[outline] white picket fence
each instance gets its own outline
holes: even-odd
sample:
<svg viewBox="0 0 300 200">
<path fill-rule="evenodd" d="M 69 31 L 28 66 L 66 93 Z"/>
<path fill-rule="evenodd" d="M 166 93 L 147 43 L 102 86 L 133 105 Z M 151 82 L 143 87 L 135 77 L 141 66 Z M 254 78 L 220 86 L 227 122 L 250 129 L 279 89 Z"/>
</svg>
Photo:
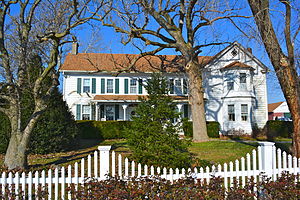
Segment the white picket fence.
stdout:
<svg viewBox="0 0 300 200">
<path fill-rule="evenodd" d="M 287 171 L 293 174 L 300 174 L 300 158 L 293 157 L 285 152 L 275 148 L 274 142 L 259 142 L 260 146 L 250 154 L 249 153 L 244 157 L 228 164 L 213 166 L 212 167 L 188 169 L 175 169 L 163 167 L 163 168 L 144 165 L 131 161 L 127 158 L 123 158 L 121 154 L 117 155 L 114 151 L 110 152 L 111 146 L 99 146 L 97 151 L 92 155 L 88 155 L 87 159 L 82 159 L 80 163 L 75 162 L 74 166 L 69 165 L 67 169 L 63 167 L 54 169 L 54 175 L 52 169 L 48 170 L 47 175 L 45 171 L 25 174 L 11 173 L 7 174 L 3 171 L 0 181 L 1 186 L 0 189 L 3 194 L 7 186 L 9 191 L 13 191 L 17 194 L 21 193 L 31 199 L 32 199 L 40 186 L 48 188 L 48 199 L 71 199 L 71 194 L 65 190 L 70 184 L 74 184 L 77 188 L 79 184 L 83 184 L 88 178 L 93 178 L 99 180 L 104 180 L 110 176 L 125 179 L 132 177 L 145 177 L 158 176 L 173 181 L 188 175 L 198 179 L 209 181 L 214 176 L 219 176 L 224 178 L 224 186 L 228 187 L 235 181 L 244 186 L 251 177 L 256 181 L 261 179 L 262 175 L 270 177 L 275 181 L 283 171 Z"/>
</svg>

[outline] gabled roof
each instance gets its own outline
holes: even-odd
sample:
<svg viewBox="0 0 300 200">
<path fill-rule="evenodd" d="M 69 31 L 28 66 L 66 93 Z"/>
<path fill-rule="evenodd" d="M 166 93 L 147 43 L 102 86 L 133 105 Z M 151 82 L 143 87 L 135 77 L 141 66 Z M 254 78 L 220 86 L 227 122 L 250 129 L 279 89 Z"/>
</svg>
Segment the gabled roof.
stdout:
<svg viewBox="0 0 300 200">
<path fill-rule="evenodd" d="M 136 54 L 117 54 L 95 53 L 80 53 L 75 55 L 73 54 L 68 54 L 63 65 L 61 66 L 60 71 L 79 71 L 102 72 L 154 72 L 158 71 L 163 72 L 184 72 L 184 60 L 182 56 L 176 55 L 167 55 L 147 56 L 140 58 L 133 67 L 128 66 L 140 55 Z M 212 56 L 199 56 L 199 61 L 205 65 L 212 60 Z"/>
<path fill-rule="evenodd" d="M 242 51 L 248 56 L 254 60 L 252 61 L 254 61 L 265 70 L 268 71 L 270 70 L 258 59 L 251 53 L 240 44 L 239 43 L 235 41 L 236 42 L 234 42 L 226 47 L 214 56 L 213 55 L 212 61 L 215 60 L 219 59 L 220 58 L 229 50 L 235 46 L 239 48 Z"/>
<path fill-rule="evenodd" d="M 223 70 L 233 68 L 242 68 L 247 69 L 254 70 L 254 68 L 244 63 L 243 63 L 236 61 L 234 62 L 233 62 L 220 69 L 221 70 Z"/>
<path fill-rule="evenodd" d="M 164 55 L 146 56 L 141 58 L 132 66 L 129 65 L 140 55 L 136 54 L 120 54 L 98 53 L 79 53 L 75 55 L 73 54 L 67 54 L 65 61 L 61 67 L 60 66 L 60 71 L 66 71 L 89 72 L 114 72 L 118 73 L 123 72 L 184 72 L 184 62 L 183 56 L 179 55 Z M 232 47 L 236 46 L 243 51 L 256 62 L 265 69 L 267 70 L 267 67 L 254 56 L 250 52 L 244 48 L 243 48 L 239 43 L 235 42 L 228 46 L 214 56 L 198 56 L 198 59 L 201 64 L 206 65 L 219 58 L 225 54 Z M 246 67 L 248 68 L 251 67 L 243 63 L 231 63 L 228 67 Z"/>
<path fill-rule="evenodd" d="M 268 112 L 272 112 L 283 103 L 285 102 L 276 102 L 278 103 L 274 103 L 268 104 Z"/>
</svg>

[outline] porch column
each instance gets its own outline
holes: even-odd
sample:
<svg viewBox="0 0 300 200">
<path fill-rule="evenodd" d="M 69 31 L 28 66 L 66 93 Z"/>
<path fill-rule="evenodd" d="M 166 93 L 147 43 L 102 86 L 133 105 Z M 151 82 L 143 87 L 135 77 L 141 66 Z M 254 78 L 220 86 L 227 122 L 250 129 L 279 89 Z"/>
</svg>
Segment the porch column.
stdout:
<svg viewBox="0 0 300 200">
<path fill-rule="evenodd" d="M 128 106 L 127 104 L 123 104 L 122 106 L 123 110 L 123 120 L 126 121 L 126 110 Z"/>
<path fill-rule="evenodd" d="M 177 104 L 178 113 L 179 112 L 181 112 L 183 105 L 184 104 Z M 181 114 L 180 117 L 181 118 L 182 118 Z"/>
<path fill-rule="evenodd" d="M 97 102 L 95 105 L 95 119 L 96 121 L 100 121 L 99 119 L 98 112 L 99 107 Z"/>
</svg>

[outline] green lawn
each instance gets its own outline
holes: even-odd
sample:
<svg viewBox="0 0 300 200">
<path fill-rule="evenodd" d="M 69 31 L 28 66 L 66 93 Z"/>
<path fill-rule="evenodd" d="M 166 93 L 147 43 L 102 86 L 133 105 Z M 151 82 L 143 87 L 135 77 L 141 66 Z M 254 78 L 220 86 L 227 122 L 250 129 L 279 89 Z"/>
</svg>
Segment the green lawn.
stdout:
<svg viewBox="0 0 300 200">
<path fill-rule="evenodd" d="M 221 140 L 213 140 L 213 141 L 198 143 L 193 143 L 189 148 L 189 150 L 195 158 L 193 167 L 196 166 L 202 166 L 216 164 L 222 164 L 226 162 L 235 161 L 235 159 L 240 159 L 241 157 L 245 157 L 247 153 L 249 153 L 259 145 L 256 141 L 245 142 L 230 140 L 225 141 Z M 66 167 L 70 164 L 74 164 L 75 162 L 79 162 L 82 158 L 86 158 L 89 154 L 93 154 L 99 145 L 112 145 L 112 150 L 113 150 L 126 156 L 130 156 L 130 151 L 126 142 L 126 140 L 107 140 L 102 142 L 89 141 L 85 141 L 74 150 L 73 151 L 43 155 L 29 155 L 28 161 L 29 159 L 30 169 L 28 170 L 39 170 L 53 168 L 57 166 L 64 166 Z M 288 152 L 291 144 L 281 143 L 277 143 L 276 146 Z M 3 163 L 4 155 L 0 155 L 0 167 Z"/>
<path fill-rule="evenodd" d="M 242 157 L 245 157 L 247 153 L 249 153 L 259 145 L 255 142 L 247 143 L 234 141 L 230 140 L 231 141 L 212 141 L 200 143 L 192 143 L 192 145 L 189 149 L 194 155 L 196 157 L 200 159 L 208 162 L 212 164 L 222 164 L 228 162 L 233 161 Z"/>
</svg>

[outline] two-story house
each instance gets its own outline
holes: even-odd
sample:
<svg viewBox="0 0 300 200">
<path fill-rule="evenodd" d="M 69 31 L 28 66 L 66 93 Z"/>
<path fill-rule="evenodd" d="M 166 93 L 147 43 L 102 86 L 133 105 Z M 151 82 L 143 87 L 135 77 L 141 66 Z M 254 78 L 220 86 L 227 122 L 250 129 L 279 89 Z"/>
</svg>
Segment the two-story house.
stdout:
<svg viewBox="0 0 300 200">
<path fill-rule="evenodd" d="M 63 96 L 74 115 L 76 120 L 130 120 L 131 116 L 135 114 L 134 110 L 139 102 L 138 97 L 148 95 L 143 85 L 153 72 L 162 72 L 168 81 L 170 88 L 170 95 L 177 104 L 178 111 L 182 112 L 182 116 L 192 120 L 191 110 L 189 104 L 189 99 L 188 78 L 182 65 L 183 61 L 181 56 L 173 55 L 147 56 L 140 59 L 132 66 L 130 64 L 139 55 L 127 54 L 79 53 L 77 53 L 77 45 L 73 44 L 72 53 L 67 55 L 64 63 L 60 69 L 63 75 Z M 244 133 L 251 133 L 254 126 L 261 128 L 264 126 L 268 118 L 267 105 L 267 95 L 266 76 L 267 68 L 258 59 L 254 57 L 249 49 L 245 49 L 239 43 L 233 43 L 214 56 L 199 56 L 199 61 L 206 65 L 203 75 L 205 94 L 205 104 L 207 121 L 218 121 L 221 126 L 221 131 L 224 135 L 238 130 Z"/>
</svg>

